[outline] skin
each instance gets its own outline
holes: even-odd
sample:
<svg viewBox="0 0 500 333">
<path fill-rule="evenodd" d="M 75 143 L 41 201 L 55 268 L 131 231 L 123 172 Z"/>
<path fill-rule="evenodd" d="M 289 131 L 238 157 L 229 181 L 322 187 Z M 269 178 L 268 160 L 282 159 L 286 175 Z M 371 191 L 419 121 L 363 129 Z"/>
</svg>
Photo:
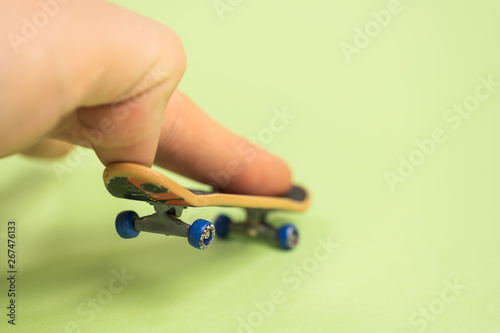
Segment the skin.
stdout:
<svg viewBox="0 0 500 333">
<path fill-rule="evenodd" d="M 287 192 L 291 185 L 291 172 L 285 162 L 221 126 L 184 94 L 176 88 L 186 68 L 186 57 L 180 38 L 169 27 L 110 3 L 98 0 L 72 1 L 59 5 L 57 13 L 29 39 L 22 34 L 23 16 L 33 22 L 33 15 L 42 10 L 35 0 L 0 1 L 0 33 L 10 38 L 1 38 L 0 93 L 0 158 L 19 152 L 38 157 L 58 157 L 68 152 L 73 144 L 91 147 L 105 166 L 115 162 L 131 162 L 149 166 L 155 164 L 227 192 L 263 195 L 278 195 Z M 12 32 L 21 38 L 16 40 Z M 216 177 L 222 174 L 232 177 Z"/>
</svg>

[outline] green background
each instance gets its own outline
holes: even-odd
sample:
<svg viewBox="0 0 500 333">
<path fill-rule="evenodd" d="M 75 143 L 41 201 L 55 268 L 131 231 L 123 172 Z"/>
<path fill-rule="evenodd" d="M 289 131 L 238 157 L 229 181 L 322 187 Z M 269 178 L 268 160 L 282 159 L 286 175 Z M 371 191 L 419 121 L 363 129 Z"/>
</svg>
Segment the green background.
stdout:
<svg viewBox="0 0 500 333">
<path fill-rule="evenodd" d="M 122 209 L 133 209 L 144 215 L 152 212 L 148 205 L 110 197 L 100 180 L 103 168 L 93 154 L 83 155 L 81 150 L 58 162 L 73 166 L 59 179 L 51 163 L 13 155 L 0 161 L 1 223 L 1 325 L 2 331 L 65 332 L 73 325 L 83 332 L 385 332 L 500 332 L 500 302 L 499 125 L 500 87 L 496 87 L 458 127 L 443 118 L 454 104 L 472 101 L 480 77 L 500 82 L 500 7 L 498 1 L 400 1 L 399 10 L 380 31 L 372 30 L 369 42 L 347 59 L 340 46 L 355 45 L 356 27 L 376 29 L 373 13 L 389 7 L 390 1 L 232 1 L 232 9 L 219 16 L 212 1 L 143 1 L 119 0 L 120 4 L 173 27 L 183 40 L 189 64 L 180 87 L 217 120 L 245 137 L 256 137 L 259 143 L 289 161 L 296 181 L 310 188 L 314 203 L 305 214 L 276 214 L 274 221 L 297 223 L 301 233 L 301 243 L 294 251 L 284 252 L 264 243 L 216 240 L 207 251 L 192 250 L 184 239 L 145 234 L 134 240 L 121 240 L 114 231 L 114 216 Z M 6 325 L 6 223 L 10 218 L 17 221 L 18 289 L 17 326 Z M 295 116 L 283 130 L 265 137 L 276 108 Z M 391 188 L 386 179 L 387 171 L 397 175 L 401 160 L 413 158 L 419 164 Z M 201 217 L 212 219 L 223 210 L 236 218 L 243 214 L 237 210 L 211 208 L 188 211 L 186 221 Z M 113 294 L 108 289 L 116 271 L 135 277 Z M 436 128 L 447 138 L 431 149 L 429 139 Z M 87 301 L 98 296 L 106 304 L 92 310 Z M 428 156 L 418 152 L 416 140 L 427 143 Z M 325 242 L 335 242 L 329 253 L 320 245 Z M 193 183 L 177 177 L 185 185 Z"/>
</svg>

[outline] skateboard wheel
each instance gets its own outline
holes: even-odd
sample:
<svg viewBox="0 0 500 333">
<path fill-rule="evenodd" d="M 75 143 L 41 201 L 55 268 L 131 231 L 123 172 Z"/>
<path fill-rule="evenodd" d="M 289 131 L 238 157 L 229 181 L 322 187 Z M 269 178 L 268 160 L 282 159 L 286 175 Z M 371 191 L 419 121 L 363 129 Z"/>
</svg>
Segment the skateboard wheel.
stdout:
<svg viewBox="0 0 500 333">
<path fill-rule="evenodd" d="M 282 226 L 277 230 L 277 239 L 279 246 L 283 249 L 291 249 L 295 247 L 298 243 L 299 239 L 298 229 L 293 225 L 291 224 L 287 224 Z"/>
<path fill-rule="evenodd" d="M 125 239 L 134 238 L 138 236 L 140 232 L 135 230 L 133 226 L 133 219 L 138 217 L 138 214 L 133 211 L 123 211 L 117 215 L 115 223 L 116 231 L 121 237 Z"/>
<path fill-rule="evenodd" d="M 215 232 L 215 228 L 213 224 L 206 220 L 202 219 L 199 219 L 192 223 L 193 224 L 189 227 L 188 234 L 188 241 L 190 245 L 198 249 L 204 249 L 210 245 L 213 239 Z"/>
<path fill-rule="evenodd" d="M 225 215 L 219 215 L 214 222 L 216 235 L 221 238 L 226 238 L 228 234 L 231 221 L 229 217 Z"/>
</svg>

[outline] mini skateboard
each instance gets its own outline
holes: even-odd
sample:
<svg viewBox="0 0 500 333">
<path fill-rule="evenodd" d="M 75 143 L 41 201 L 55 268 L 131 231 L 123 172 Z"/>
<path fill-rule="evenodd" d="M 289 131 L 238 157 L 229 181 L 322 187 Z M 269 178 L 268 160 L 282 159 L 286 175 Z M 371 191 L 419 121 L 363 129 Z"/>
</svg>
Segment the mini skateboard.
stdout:
<svg viewBox="0 0 500 333">
<path fill-rule="evenodd" d="M 282 249 L 290 249 L 295 247 L 299 239 L 297 228 L 291 224 L 286 224 L 276 228 L 267 223 L 266 219 L 269 212 L 279 210 L 300 212 L 308 208 L 310 200 L 306 190 L 298 186 L 293 186 L 287 194 L 279 197 L 246 195 L 190 190 L 185 188 L 169 178 L 145 166 L 129 163 L 117 163 L 109 165 L 105 170 L 103 176 L 106 189 L 115 197 L 148 202 L 154 206 L 155 214 L 143 217 L 132 211 L 124 211 L 118 214 L 115 223 L 118 234 L 123 238 L 134 238 L 142 231 L 177 236 L 186 237 L 190 245 L 198 249 L 204 249 L 210 245 L 215 234 L 221 238 L 226 238 L 230 232 L 241 232 L 253 237 L 263 237 L 274 238 Z M 190 225 L 182 221 L 180 217 L 184 209 L 195 207 L 207 207 L 210 206 L 238 207 L 246 209 L 247 219 L 242 223 L 234 223 L 225 215 L 218 216 L 213 224 L 203 219 L 198 219 Z"/>
</svg>

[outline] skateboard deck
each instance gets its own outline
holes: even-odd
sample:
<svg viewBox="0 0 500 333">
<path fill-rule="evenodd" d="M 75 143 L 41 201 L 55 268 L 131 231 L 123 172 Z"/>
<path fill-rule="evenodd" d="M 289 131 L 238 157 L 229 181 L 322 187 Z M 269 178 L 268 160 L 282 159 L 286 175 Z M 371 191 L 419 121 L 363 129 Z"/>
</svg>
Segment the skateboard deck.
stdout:
<svg viewBox="0 0 500 333">
<path fill-rule="evenodd" d="M 303 211 L 308 208 L 310 200 L 307 192 L 303 187 L 293 186 L 289 192 L 282 197 L 246 195 L 190 190 L 182 186 L 166 176 L 145 166 L 129 163 L 116 163 L 107 167 L 104 173 L 104 180 L 107 190 L 115 197 L 170 205 L 175 206 L 194 207 L 220 206 L 250 208 L 272 210 Z"/>
<path fill-rule="evenodd" d="M 115 223 L 118 234 L 123 238 L 134 238 L 142 231 L 189 238 L 188 243 L 197 249 L 203 249 L 209 246 L 215 234 L 222 238 L 226 238 L 229 232 L 237 232 L 244 233 L 252 237 L 262 236 L 276 239 L 281 248 L 288 249 L 295 247 L 298 242 L 298 230 L 293 224 L 285 224 L 278 228 L 267 223 L 266 219 L 269 212 L 279 210 L 300 212 L 305 210 L 309 207 L 310 201 L 309 194 L 303 187 L 293 186 L 288 193 L 282 196 L 262 196 L 221 193 L 213 191 L 199 191 L 187 189 L 168 177 L 156 171 L 144 166 L 130 163 L 116 163 L 108 166 L 105 170 L 103 176 L 105 187 L 114 197 L 147 202 L 153 205 L 156 213 L 148 216 L 140 217 L 134 211 L 125 211 L 118 214 Z M 247 213 L 247 220 L 242 223 L 233 223 L 228 216 L 220 215 L 213 224 L 203 219 L 198 219 L 190 225 L 179 219 L 183 210 L 192 207 L 208 207 L 211 206 L 234 207 L 244 208 Z"/>
</svg>

